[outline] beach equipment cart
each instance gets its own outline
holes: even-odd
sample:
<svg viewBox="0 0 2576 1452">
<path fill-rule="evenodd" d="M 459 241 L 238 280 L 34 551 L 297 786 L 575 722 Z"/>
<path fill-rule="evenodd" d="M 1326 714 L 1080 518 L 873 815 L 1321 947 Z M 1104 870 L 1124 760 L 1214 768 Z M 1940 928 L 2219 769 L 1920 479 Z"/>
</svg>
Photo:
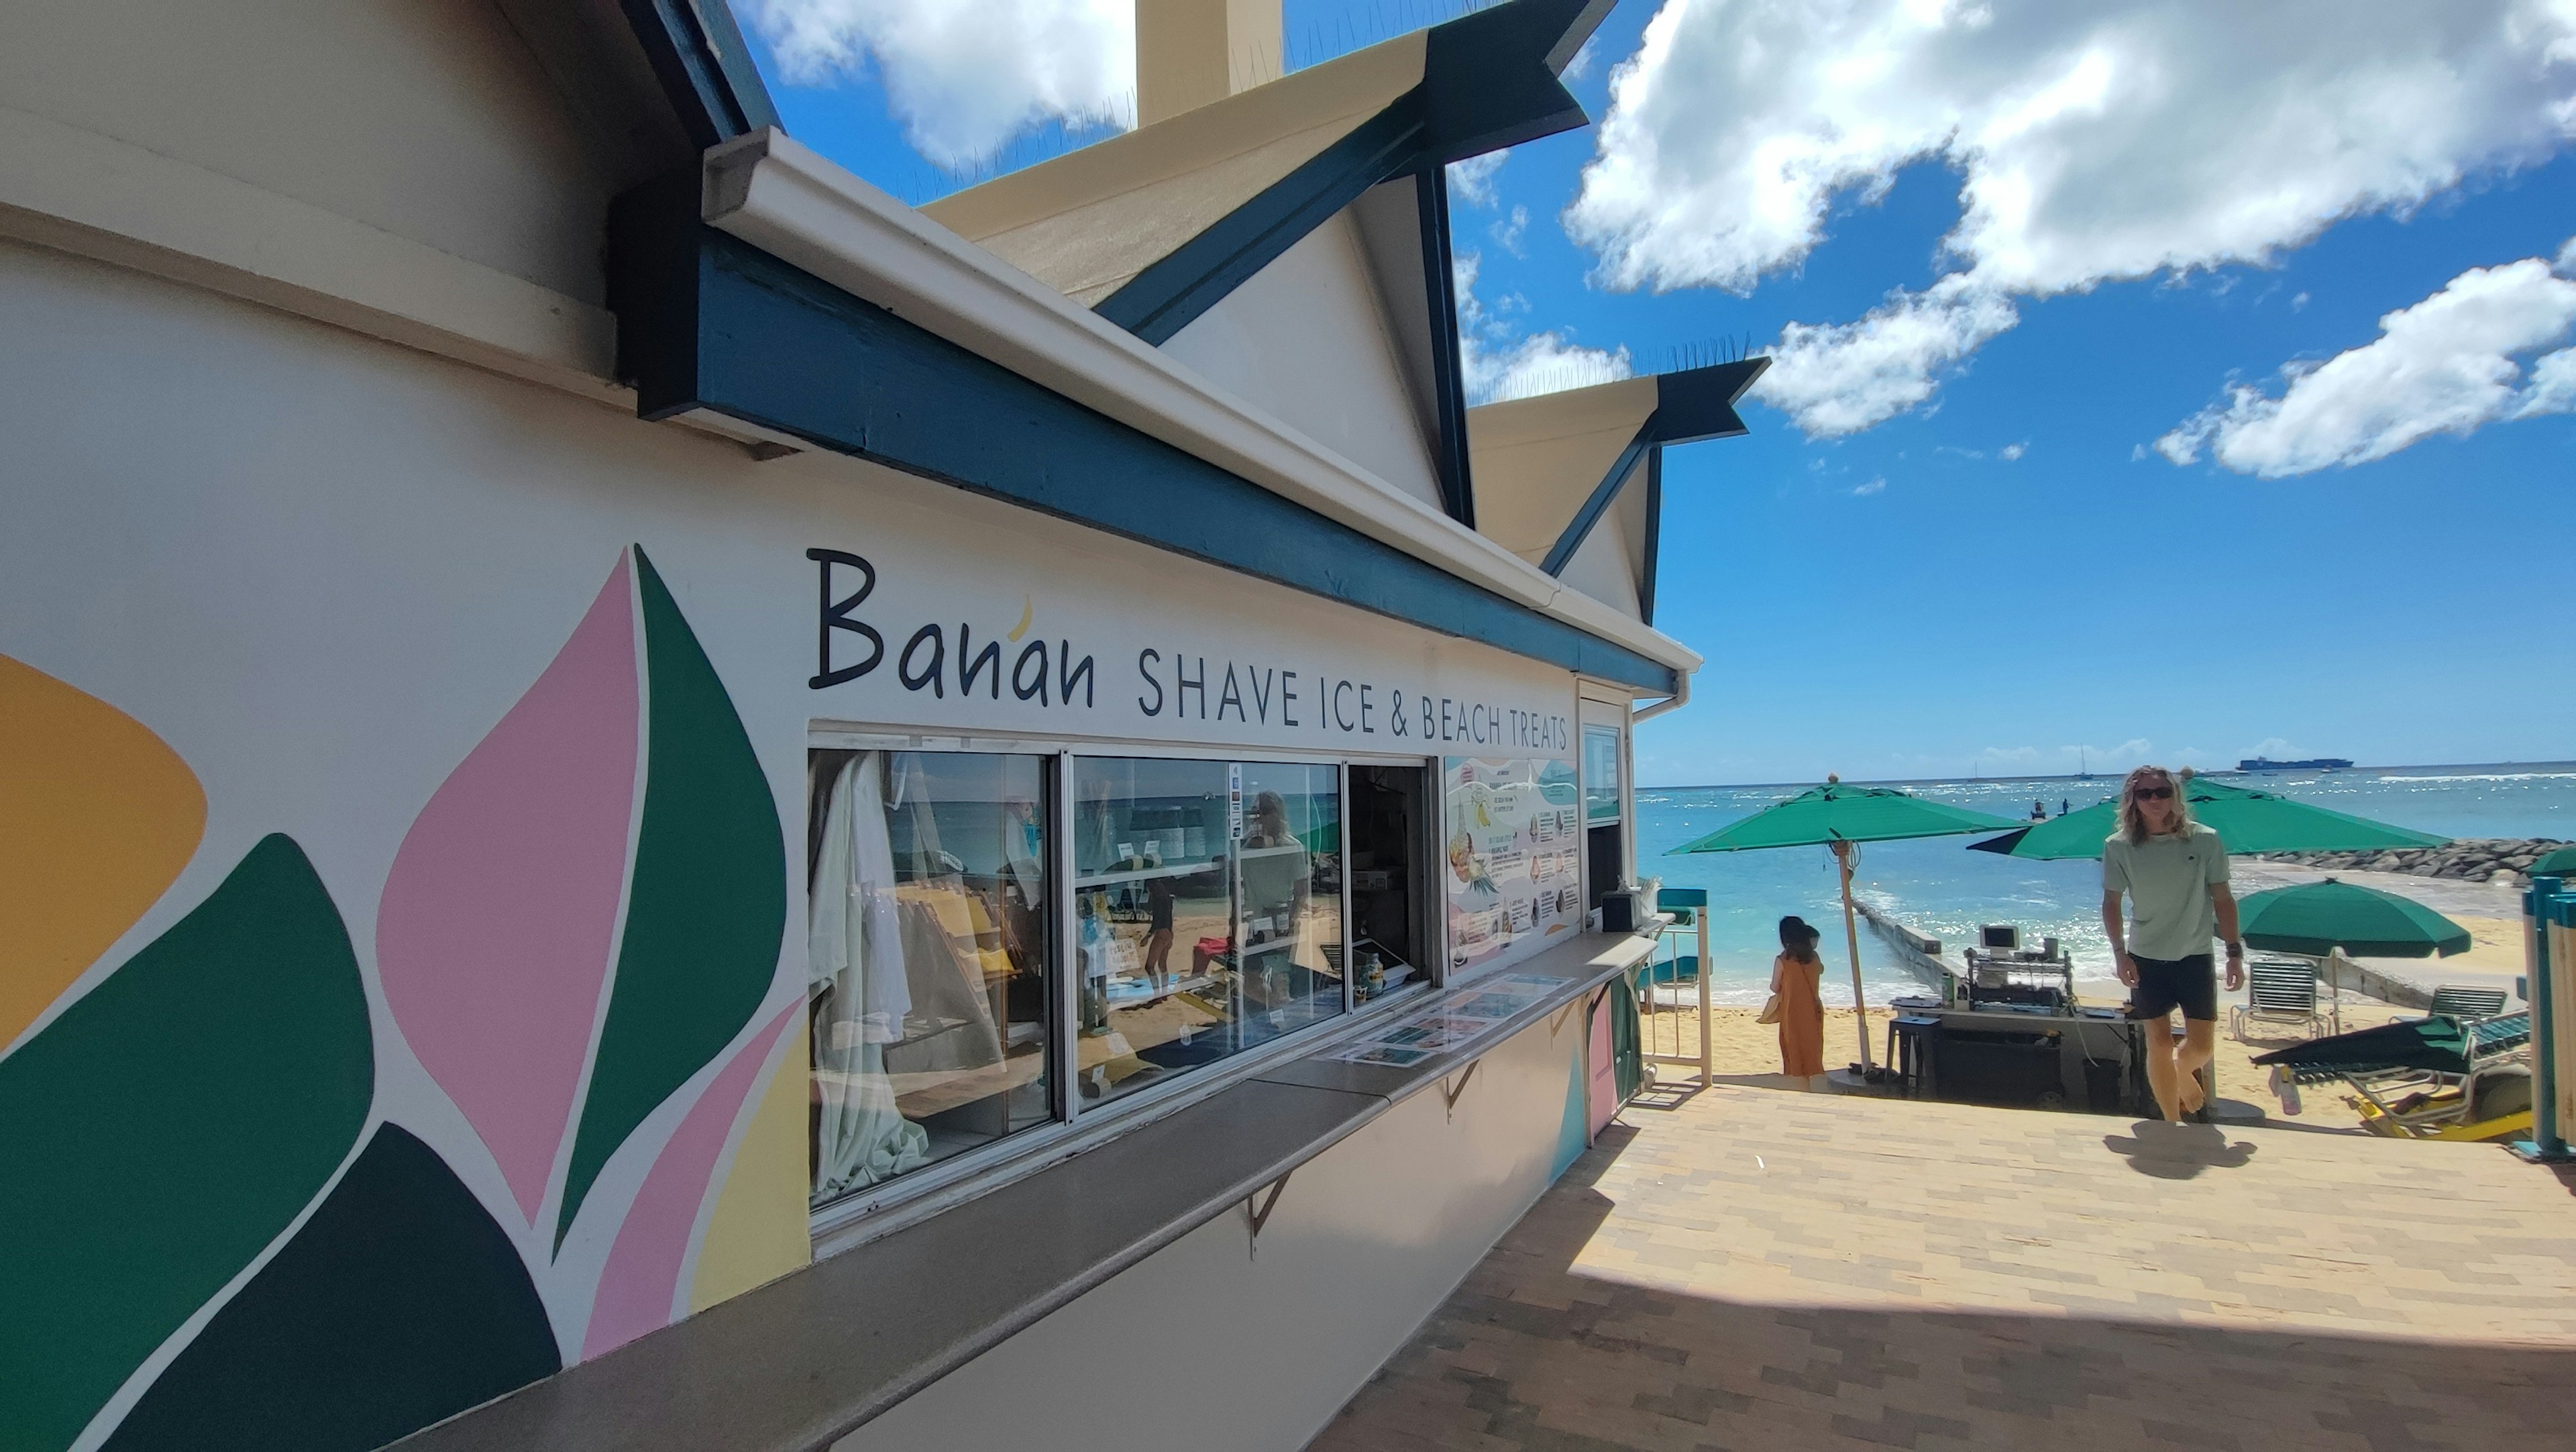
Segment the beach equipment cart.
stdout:
<svg viewBox="0 0 2576 1452">
<path fill-rule="evenodd" d="M 2524 1057 L 2531 1038 L 2531 1016 L 2526 1012 L 2470 1022 L 2444 1017 L 2405 1020 L 2319 1039 L 2255 1057 L 2253 1063 L 2275 1069 L 2276 1085 L 2340 1083 L 2350 1091 L 2345 1096 L 2372 1132 L 2398 1138 L 2487 1141 L 2529 1134 L 2532 1122 L 2532 1086 Z"/>
<path fill-rule="evenodd" d="M 1726 852 L 1800 846 L 1828 845 L 1837 861 L 1859 1035 L 1860 1065 L 1865 1072 L 1873 1068 L 1869 1029 L 1857 955 L 1857 918 L 1850 887 L 1860 843 L 1995 831 L 2012 825 L 2008 820 L 1925 799 L 1895 788 L 1848 785 L 1830 775 L 1825 785 L 1798 794 L 1676 849 L 1672 853 Z"/>
<path fill-rule="evenodd" d="M 2257 789 L 2234 786 L 2191 774 L 2184 779 L 2184 796 L 2194 819 L 2217 830 L 2231 855 L 2275 852 L 2364 850 L 2445 845 L 2448 839 L 2326 809 Z M 2099 859 L 2105 841 L 2118 826 L 2116 797 L 2068 814 L 1971 844 L 1971 849 L 2036 860 Z"/>
</svg>

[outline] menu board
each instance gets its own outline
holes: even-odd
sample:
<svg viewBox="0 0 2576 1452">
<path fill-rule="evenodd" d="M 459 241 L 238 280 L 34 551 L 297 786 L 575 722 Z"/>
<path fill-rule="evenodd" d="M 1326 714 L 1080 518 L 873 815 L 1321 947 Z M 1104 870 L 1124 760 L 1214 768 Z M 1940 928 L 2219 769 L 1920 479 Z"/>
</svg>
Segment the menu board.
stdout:
<svg viewBox="0 0 2576 1452">
<path fill-rule="evenodd" d="M 1444 878 L 1448 910 L 1450 962 L 1453 972 L 1519 954 L 1551 937 L 1572 932 L 1580 920 L 1581 811 L 1572 763 L 1558 760 L 1448 757 L 1443 764 L 1446 817 Z"/>
</svg>

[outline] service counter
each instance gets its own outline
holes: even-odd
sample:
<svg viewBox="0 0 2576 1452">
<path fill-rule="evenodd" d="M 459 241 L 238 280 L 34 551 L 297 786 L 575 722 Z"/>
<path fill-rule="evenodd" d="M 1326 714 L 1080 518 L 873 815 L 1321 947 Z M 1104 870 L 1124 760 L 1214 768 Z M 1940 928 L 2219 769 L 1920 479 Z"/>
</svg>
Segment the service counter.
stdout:
<svg viewBox="0 0 2576 1452">
<path fill-rule="evenodd" d="M 1479 996 L 1504 977 L 1555 982 L 1484 1032 L 1401 1068 L 1339 1057 L 1387 1026 L 1377 1014 L 1152 1123 L 813 1265 L 397 1444 L 409 1452 L 649 1452 L 722 1446 L 736 1452 L 798 1452 L 831 1444 L 1056 1312 L 1220 1220 L 1246 1263 L 1313 1206 L 1291 1181 L 1320 1157 L 1387 1158 L 1364 1143 L 1379 1120 L 1412 1109 L 1465 1136 L 1504 1127 L 1460 1125 L 1471 1113 L 1493 1114 L 1561 1142 L 1563 1125 L 1477 1099 L 1479 1070 L 1528 1046 L 1542 1076 L 1567 1061 L 1577 1078 L 1517 1087 L 1571 1093 L 1584 1079 L 1588 1010 L 1596 990 L 1651 956 L 1653 932 L 1580 935 L 1501 970 L 1388 1007 L 1409 1020 Z M 1491 1242 L 1562 1167 L 1556 1160 L 1576 1143 L 1547 1145 L 1544 1173 L 1509 1176 L 1464 1236 L 1427 1238 L 1453 1262 L 1385 1306 L 1342 1305 L 1342 1316 L 1408 1334 Z M 1218 1356 L 1195 1377 L 1223 1405 L 1229 1361 Z M 1210 1284 L 1205 1273 L 1176 1265 L 1166 1284 Z M 1363 1340 L 1350 1364 L 1373 1365 L 1384 1353 Z M 1142 1312 L 1165 1320 L 1183 1313 L 1169 1305 Z"/>
</svg>

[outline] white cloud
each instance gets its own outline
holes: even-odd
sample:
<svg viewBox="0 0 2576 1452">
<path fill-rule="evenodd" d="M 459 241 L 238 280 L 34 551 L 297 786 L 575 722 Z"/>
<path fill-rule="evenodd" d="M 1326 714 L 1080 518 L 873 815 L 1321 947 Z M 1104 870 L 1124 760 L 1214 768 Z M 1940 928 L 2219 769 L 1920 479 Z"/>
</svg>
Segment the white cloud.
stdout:
<svg viewBox="0 0 2576 1452">
<path fill-rule="evenodd" d="M 1471 253 L 1454 260 L 1454 282 L 1457 294 L 1463 382 L 1470 404 L 1498 402 L 1627 378 L 1635 371 L 1627 348 L 1610 351 L 1577 345 L 1555 330 L 1525 335 L 1508 315 L 1527 308 L 1526 301 L 1507 298 L 1489 313 L 1473 292 L 1480 272 L 1481 256 Z"/>
<path fill-rule="evenodd" d="M 2530 259 L 2464 272 L 2425 300 L 2381 317 L 2379 338 L 2327 360 L 2284 365 L 2285 389 L 2277 396 L 2242 385 L 2156 441 L 2155 449 L 2176 465 L 2191 464 L 2207 450 L 2219 464 L 2236 472 L 2276 478 L 2384 458 L 2436 433 L 2464 435 L 2492 422 L 2576 411 L 2576 348 L 2546 353 L 2533 363 L 2527 382 L 2517 358 L 2562 340 L 2576 323 L 2576 281 L 2554 276 L 2543 259 Z"/>
<path fill-rule="evenodd" d="M 1495 177 L 1510 156 L 1510 149 L 1506 148 L 1450 164 L 1447 168 L 1447 183 L 1453 196 L 1479 208 L 1490 208 L 1498 202 Z"/>
<path fill-rule="evenodd" d="M 1529 218 L 1527 207 L 1515 204 L 1507 218 L 1500 219 L 1490 225 L 1488 230 L 1495 243 L 1516 257 L 1525 256 L 1521 244 Z"/>
<path fill-rule="evenodd" d="M 2079 291 L 2109 280 L 2273 261 L 2346 215 L 2404 210 L 2475 172 L 2540 160 L 2576 131 L 2576 2 L 2533 0 L 2457 5 L 2358 0 L 2333 8 L 2259 4 L 2214 11 L 2198 0 L 1666 0 L 1637 55 L 1613 70 L 1610 109 L 1566 226 L 1599 254 L 1598 278 L 1613 288 L 1719 286 L 1741 292 L 1802 262 L 1821 241 L 1838 198 L 1878 199 L 1907 164 L 1936 160 L 1957 173 L 1963 215 L 1941 246 L 1950 271 L 1923 292 L 1901 291 L 1854 323 L 1793 325 L 1757 394 L 1787 410 L 1810 436 L 1862 429 L 1929 399 L 1943 373 L 2017 319 L 2010 299 Z"/>
<path fill-rule="evenodd" d="M 2028 448 L 2028 441 L 2024 440 L 2003 446 L 1998 452 L 1999 458 L 2007 462 L 2020 460 L 2026 453 Z"/>
<path fill-rule="evenodd" d="M 821 84 L 876 68 L 908 142 L 935 164 L 956 171 L 984 161 L 1022 130 L 1056 120 L 1075 126 L 1132 125 L 1135 93 L 1133 7 L 1128 0 L 979 0 L 974 5 L 922 0 L 753 0 L 744 13 L 771 46 L 790 84 Z"/>
<path fill-rule="evenodd" d="M 1791 414 L 1809 436 L 1846 434 L 1868 427 L 1929 400 L 1939 374 L 2018 321 L 2015 306 L 1998 293 L 1977 288 L 1954 274 L 1921 293 L 1899 291 L 1860 320 L 1846 324 L 1786 324 L 1772 355 L 1772 364 L 1755 386 L 1754 396 Z"/>
<path fill-rule="evenodd" d="M 2299 311 L 2304 309 L 2311 299 L 2310 293 L 2303 290 L 2293 296 L 2290 301 L 2290 306 L 2293 311 Z"/>
<path fill-rule="evenodd" d="M 1883 493 L 1886 487 L 1886 479 L 1882 476 L 1875 476 L 1868 481 L 1853 488 L 1850 492 L 1857 497 L 1868 497 Z"/>
</svg>

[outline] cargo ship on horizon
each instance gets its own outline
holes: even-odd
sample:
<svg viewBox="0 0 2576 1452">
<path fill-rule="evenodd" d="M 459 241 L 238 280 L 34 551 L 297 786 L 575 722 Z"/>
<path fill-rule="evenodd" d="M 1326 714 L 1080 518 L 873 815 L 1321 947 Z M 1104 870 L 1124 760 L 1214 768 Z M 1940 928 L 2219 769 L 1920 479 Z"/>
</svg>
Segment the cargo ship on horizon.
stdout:
<svg viewBox="0 0 2576 1452">
<path fill-rule="evenodd" d="M 2323 758 L 2282 761 L 2258 757 L 2240 761 L 2238 770 L 2242 772 L 2276 772 L 2309 770 L 2330 771 L 2350 768 L 2355 764 L 2349 759 Z"/>
</svg>

